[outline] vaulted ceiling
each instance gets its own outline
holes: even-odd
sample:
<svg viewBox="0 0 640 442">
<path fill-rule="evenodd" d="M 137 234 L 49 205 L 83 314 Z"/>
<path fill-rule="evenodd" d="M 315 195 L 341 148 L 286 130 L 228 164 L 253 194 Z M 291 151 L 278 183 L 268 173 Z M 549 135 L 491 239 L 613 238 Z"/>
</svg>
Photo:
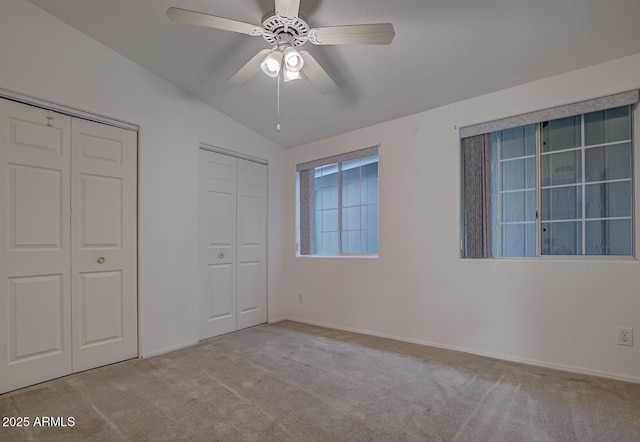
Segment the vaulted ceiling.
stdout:
<svg viewBox="0 0 640 442">
<path fill-rule="evenodd" d="M 282 85 L 280 100 L 281 132 L 276 132 L 277 114 L 276 80 L 260 72 L 241 88 L 226 83 L 253 55 L 269 46 L 262 38 L 170 21 L 164 13 L 171 5 L 259 25 L 264 12 L 274 9 L 273 0 L 29 0 L 34 4 L 175 85 L 192 94 L 216 109 L 284 147 L 294 146 L 557 74 L 640 52 L 640 0 L 301 0 L 300 12 L 307 17 L 311 27 L 388 22 L 394 23 L 396 36 L 391 45 L 327 46 L 304 45 L 338 84 L 338 91 L 328 95 L 321 95 L 306 78 Z"/>
</svg>

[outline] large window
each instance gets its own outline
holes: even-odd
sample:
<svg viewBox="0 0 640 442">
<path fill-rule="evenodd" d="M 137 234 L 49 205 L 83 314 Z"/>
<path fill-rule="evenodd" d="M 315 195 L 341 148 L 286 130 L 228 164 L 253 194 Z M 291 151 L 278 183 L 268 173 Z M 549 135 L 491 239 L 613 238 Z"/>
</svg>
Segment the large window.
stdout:
<svg viewBox="0 0 640 442">
<path fill-rule="evenodd" d="M 633 222 L 631 114 L 629 106 L 616 108 L 542 123 L 541 172 L 541 238 L 542 254 L 557 255 L 629 255 L 633 253 L 632 240 Z"/>
<path fill-rule="evenodd" d="M 625 105 L 493 131 L 463 138 L 463 257 L 531 257 L 543 255 L 633 255 L 633 171 L 632 106 Z"/>
<path fill-rule="evenodd" d="M 300 255 L 358 255 L 378 253 L 378 162 L 377 147 L 363 150 L 298 165 L 300 188 L 299 206 L 300 210 Z"/>
</svg>

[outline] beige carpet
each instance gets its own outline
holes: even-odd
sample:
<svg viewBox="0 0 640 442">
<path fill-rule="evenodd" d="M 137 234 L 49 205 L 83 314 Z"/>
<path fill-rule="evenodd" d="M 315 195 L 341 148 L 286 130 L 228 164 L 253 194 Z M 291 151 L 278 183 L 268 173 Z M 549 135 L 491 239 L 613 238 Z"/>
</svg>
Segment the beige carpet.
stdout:
<svg viewBox="0 0 640 442">
<path fill-rule="evenodd" d="M 134 360 L 77 374 L 0 396 L 0 416 L 40 418 L 44 416 L 74 418 L 74 427 L 0 428 L 0 441 L 38 440 L 90 440 L 309 441 L 640 441 L 640 385 L 568 373 L 287 321 L 261 326 L 212 339 L 194 347 L 146 360 Z"/>
</svg>

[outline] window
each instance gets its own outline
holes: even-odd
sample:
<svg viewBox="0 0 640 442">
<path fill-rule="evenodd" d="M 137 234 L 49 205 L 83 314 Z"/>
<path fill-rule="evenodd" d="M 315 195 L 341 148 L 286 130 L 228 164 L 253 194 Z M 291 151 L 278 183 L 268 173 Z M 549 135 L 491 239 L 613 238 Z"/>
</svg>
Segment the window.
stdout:
<svg viewBox="0 0 640 442">
<path fill-rule="evenodd" d="M 624 105 L 512 127 L 507 127 L 463 138 L 463 257 L 533 257 L 543 255 L 633 255 L 633 182 L 632 103 L 637 102 L 638 92 L 624 98 Z M 566 106 L 560 113 L 553 110 L 548 114 L 567 115 Z M 500 126 L 503 122 L 491 122 L 486 127 Z M 528 120 L 526 115 L 517 120 Z"/>
<path fill-rule="evenodd" d="M 541 223 L 542 255 L 629 255 L 633 254 L 632 241 L 633 223 L 631 114 L 629 106 L 616 108 L 542 123 L 541 174 Z"/>
<path fill-rule="evenodd" d="M 492 227 L 492 256 L 500 257 L 507 256 L 536 256 L 536 129 L 534 124 L 490 133 L 491 179 L 491 219 L 494 220 Z"/>
<path fill-rule="evenodd" d="M 300 255 L 358 255 L 378 253 L 378 162 L 377 147 L 375 147 L 298 165 L 300 184 Z"/>
</svg>

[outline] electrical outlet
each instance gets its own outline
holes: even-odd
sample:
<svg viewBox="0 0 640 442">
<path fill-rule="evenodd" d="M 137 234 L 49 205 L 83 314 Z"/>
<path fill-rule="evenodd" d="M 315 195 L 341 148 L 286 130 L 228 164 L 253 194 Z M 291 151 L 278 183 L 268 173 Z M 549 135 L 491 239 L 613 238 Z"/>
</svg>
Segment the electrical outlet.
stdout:
<svg viewBox="0 0 640 442">
<path fill-rule="evenodd" d="M 633 346 L 633 329 L 626 327 L 617 327 L 617 345 L 624 345 Z"/>
<path fill-rule="evenodd" d="M 303 296 L 304 295 L 300 293 L 299 295 L 298 293 L 298 301 L 299 303 L 303 303 L 304 301 Z"/>
</svg>

